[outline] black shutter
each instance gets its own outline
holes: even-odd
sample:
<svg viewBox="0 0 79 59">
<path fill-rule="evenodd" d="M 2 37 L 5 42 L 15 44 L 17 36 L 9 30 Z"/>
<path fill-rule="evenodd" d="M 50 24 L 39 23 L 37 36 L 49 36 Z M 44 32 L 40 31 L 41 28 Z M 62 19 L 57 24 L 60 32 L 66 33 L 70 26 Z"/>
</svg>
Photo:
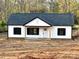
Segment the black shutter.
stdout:
<svg viewBox="0 0 79 59">
<path fill-rule="evenodd" d="M 37 28 L 37 35 L 39 35 L 39 28 Z"/>
</svg>

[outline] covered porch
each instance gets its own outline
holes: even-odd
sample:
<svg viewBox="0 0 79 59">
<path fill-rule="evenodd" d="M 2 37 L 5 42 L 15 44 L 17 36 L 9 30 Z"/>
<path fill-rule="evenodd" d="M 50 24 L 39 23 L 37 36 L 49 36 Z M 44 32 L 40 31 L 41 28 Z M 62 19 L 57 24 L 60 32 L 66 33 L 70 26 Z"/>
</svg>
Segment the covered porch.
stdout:
<svg viewBox="0 0 79 59">
<path fill-rule="evenodd" d="M 36 27 L 30 26 L 32 27 L 25 27 L 25 38 L 51 38 L 51 27 Z"/>
<path fill-rule="evenodd" d="M 50 35 L 51 37 L 50 33 L 51 35 L 50 29 L 51 25 L 44 21 L 39 18 L 34 18 L 36 19 L 31 20 L 29 23 L 25 24 L 25 37 L 28 38 L 51 38 Z"/>
</svg>

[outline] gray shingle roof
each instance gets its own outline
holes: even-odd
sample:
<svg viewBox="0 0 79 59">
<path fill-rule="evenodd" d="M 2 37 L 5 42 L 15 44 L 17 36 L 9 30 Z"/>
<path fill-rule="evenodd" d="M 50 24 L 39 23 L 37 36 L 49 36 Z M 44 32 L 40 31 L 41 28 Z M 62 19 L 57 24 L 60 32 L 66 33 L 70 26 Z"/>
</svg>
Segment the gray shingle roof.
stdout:
<svg viewBox="0 0 79 59">
<path fill-rule="evenodd" d="M 35 18 L 37 18 L 37 17 L 50 24 L 56 26 L 63 26 L 61 25 L 66 26 L 70 26 L 74 24 L 74 15 L 70 13 L 65 14 L 65 13 L 60 14 L 54 13 L 17 13 L 10 15 L 8 22 L 8 25 L 22 25 L 26 24 Z"/>
</svg>

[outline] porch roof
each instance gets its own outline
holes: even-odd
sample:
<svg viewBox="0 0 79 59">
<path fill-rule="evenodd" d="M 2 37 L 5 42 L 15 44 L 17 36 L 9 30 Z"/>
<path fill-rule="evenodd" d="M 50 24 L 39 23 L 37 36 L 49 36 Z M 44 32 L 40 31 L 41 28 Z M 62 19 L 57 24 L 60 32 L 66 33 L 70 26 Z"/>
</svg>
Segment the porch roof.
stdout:
<svg viewBox="0 0 79 59">
<path fill-rule="evenodd" d="M 74 15 L 70 13 L 60 13 L 62 14 L 54 13 L 14 13 L 16 14 L 11 14 L 8 21 L 8 25 L 24 25 L 30 22 L 35 18 L 39 18 L 44 21 L 53 26 L 70 26 L 74 24 Z"/>
</svg>

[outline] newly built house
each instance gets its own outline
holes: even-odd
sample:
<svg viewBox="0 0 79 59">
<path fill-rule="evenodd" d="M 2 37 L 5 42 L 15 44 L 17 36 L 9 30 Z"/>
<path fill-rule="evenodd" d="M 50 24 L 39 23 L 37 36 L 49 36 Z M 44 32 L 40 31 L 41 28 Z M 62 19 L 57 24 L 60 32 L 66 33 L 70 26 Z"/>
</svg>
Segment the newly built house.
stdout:
<svg viewBox="0 0 79 59">
<path fill-rule="evenodd" d="M 72 27 L 74 24 L 74 15 L 70 13 L 64 14 L 65 13 L 60 14 L 54 13 L 17 13 L 10 15 L 8 22 L 8 37 L 11 38 L 52 38 L 61 39 L 59 38 L 71 39 L 72 37 Z"/>
</svg>

